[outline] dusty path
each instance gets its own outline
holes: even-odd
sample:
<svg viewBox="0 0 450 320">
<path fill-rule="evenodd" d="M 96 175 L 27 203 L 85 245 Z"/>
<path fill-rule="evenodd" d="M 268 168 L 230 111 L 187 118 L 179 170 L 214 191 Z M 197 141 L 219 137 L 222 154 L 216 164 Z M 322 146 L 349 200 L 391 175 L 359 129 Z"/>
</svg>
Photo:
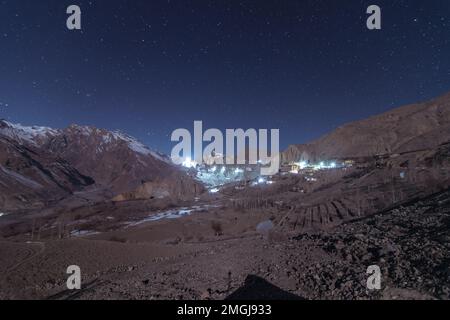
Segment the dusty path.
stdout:
<svg viewBox="0 0 450 320">
<path fill-rule="evenodd" d="M 3 275 L 3 277 L 5 277 L 10 273 L 14 271 L 21 266 L 27 263 L 38 256 L 42 254 L 45 250 L 45 243 L 43 242 L 26 242 L 27 246 L 23 250 L 24 253 L 25 251 L 24 257 L 18 262 L 13 263 L 11 266 L 6 266 L 6 271 Z M 2 244 L 1 242 L 0 245 Z"/>
</svg>

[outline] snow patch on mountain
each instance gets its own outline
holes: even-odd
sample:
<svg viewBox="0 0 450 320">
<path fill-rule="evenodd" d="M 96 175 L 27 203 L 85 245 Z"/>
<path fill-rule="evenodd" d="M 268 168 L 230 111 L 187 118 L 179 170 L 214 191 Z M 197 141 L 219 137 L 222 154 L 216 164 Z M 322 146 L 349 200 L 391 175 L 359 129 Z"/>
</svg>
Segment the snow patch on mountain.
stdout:
<svg viewBox="0 0 450 320">
<path fill-rule="evenodd" d="M 16 140 L 22 142 L 26 141 L 34 144 L 36 143 L 35 138 L 44 138 L 57 135 L 59 131 L 48 127 L 36 126 L 24 126 L 20 124 L 14 124 L 4 120 L 0 121 L 0 133 L 8 137 Z"/>
<path fill-rule="evenodd" d="M 125 141 L 128 145 L 129 148 L 135 152 L 144 155 L 150 155 L 162 161 L 167 161 L 167 159 L 162 156 L 154 151 L 153 151 L 143 144 L 136 139 L 126 134 L 119 131 L 115 131 L 111 133 L 114 139 L 119 140 Z"/>
<path fill-rule="evenodd" d="M 118 141 L 124 141 L 128 145 L 129 149 L 141 155 L 151 156 L 159 160 L 169 163 L 171 162 L 169 158 L 152 150 L 136 139 L 120 131 L 109 131 L 88 126 L 72 125 L 69 128 L 85 136 L 101 135 L 102 142 L 101 145 L 96 148 L 96 152 L 100 153 L 104 150 L 104 146 Z M 0 134 L 4 135 L 21 143 L 26 142 L 36 145 L 40 142 L 39 139 L 51 138 L 64 133 L 64 130 L 53 129 L 48 127 L 38 126 L 24 126 L 20 124 L 14 124 L 4 120 L 0 120 Z"/>
</svg>

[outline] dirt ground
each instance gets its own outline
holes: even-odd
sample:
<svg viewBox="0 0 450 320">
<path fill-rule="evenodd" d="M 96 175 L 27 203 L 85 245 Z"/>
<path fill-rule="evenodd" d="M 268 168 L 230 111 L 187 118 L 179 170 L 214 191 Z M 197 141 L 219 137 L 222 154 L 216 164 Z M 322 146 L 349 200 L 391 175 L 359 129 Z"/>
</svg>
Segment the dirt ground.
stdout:
<svg viewBox="0 0 450 320">
<path fill-rule="evenodd" d="M 31 241 L 24 236 L 0 241 L 0 299 L 224 299 L 242 286 L 249 275 L 257 276 L 286 292 L 307 299 L 450 299 L 450 247 L 450 190 L 421 200 L 374 215 L 346 222 L 329 230 L 290 232 L 280 226 L 280 217 L 274 220 L 276 227 L 266 236 L 256 232 L 257 223 L 274 217 L 272 211 L 248 210 L 244 213 L 227 209 L 215 208 L 194 213 L 180 218 L 146 222 L 112 231 L 57 240 L 44 239 Z M 80 265 L 82 276 L 82 290 L 69 291 L 66 287 L 66 268 L 71 265 Z M 382 273 L 382 290 L 367 290 L 367 267 L 371 265 L 379 265 Z"/>
</svg>

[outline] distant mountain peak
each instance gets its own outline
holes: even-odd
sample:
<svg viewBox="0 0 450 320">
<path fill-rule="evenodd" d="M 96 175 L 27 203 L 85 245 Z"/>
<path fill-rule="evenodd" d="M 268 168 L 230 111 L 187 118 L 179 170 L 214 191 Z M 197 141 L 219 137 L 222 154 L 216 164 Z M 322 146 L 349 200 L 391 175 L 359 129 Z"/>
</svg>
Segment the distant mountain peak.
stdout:
<svg viewBox="0 0 450 320">
<path fill-rule="evenodd" d="M 22 143 L 26 142 L 35 145 L 41 142 L 46 138 L 50 138 L 70 132 L 75 132 L 87 136 L 97 135 L 101 137 L 103 144 L 108 144 L 119 141 L 126 143 L 130 150 L 142 155 L 152 156 L 162 161 L 169 162 L 169 158 L 161 153 L 152 150 L 137 139 L 119 130 L 110 131 L 105 129 L 100 129 L 92 126 L 72 124 L 65 129 L 55 129 L 43 126 L 24 126 L 19 123 L 13 123 L 4 119 L 0 119 L 0 134 L 8 137 Z"/>
<path fill-rule="evenodd" d="M 114 131 L 87 126 L 72 125 L 64 129 L 56 129 L 38 126 L 24 126 L 1 119 L 0 124 L 0 192 L 3 196 L 0 200 L 0 206 L 15 208 L 29 207 L 35 205 L 42 206 L 46 201 L 61 197 L 66 197 L 95 183 L 95 187 L 90 187 L 106 195 L 115 195 L 122 194 L 123 199 L 133 199 L 138 196 L 151 198 L 163 188 L 165 193 L 171 197 L 191 197 L 203 190 L 201 185 L 188 175 L 184 169 L 174 165 L 168 157 L 152 150 L 135 138 L 118 130 Z M 146 189 L 138 194 L 133 192 L 146 183 Z"/>
<path fill-rule="evenodd" d="M 60 132 L 58 130 L 47 127 L 41 126 L 24 126 L 20 124 L 15 124 L 8 121 L 2 119 L 0 122 L 0 134 L 16 140 L 23 143 L 25 141 L 36 145 L 36 138 L 44 138 L 56 135 Z"/>
</svg>

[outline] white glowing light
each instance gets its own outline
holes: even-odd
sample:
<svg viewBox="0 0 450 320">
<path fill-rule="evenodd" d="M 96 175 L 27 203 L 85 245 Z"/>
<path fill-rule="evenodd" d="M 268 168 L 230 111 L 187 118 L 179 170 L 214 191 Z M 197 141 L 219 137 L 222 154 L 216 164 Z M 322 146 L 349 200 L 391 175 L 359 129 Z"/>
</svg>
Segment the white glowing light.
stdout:
<svg viewBox="0 0 450 320">
<path fill-rule="evenodd" d="M 216 172 L 217 168 L 216 166 L 215 166 L 211 168 L 211 172 Z"/>
<path fill-rule="evenodd" d="M 306 161 L 302 161 L 296 164 L 298 165 L 300 169 L 304 169 L 308 166 L 307 165 Z"/>
<path fill-rule="evenodd" d="M 336 163 L 334 162 L 333 161 L 330 165 L 331 168 L 336 168 Z"/>
<path fill-rule="evenodd" d="M 184 160 L 186 161 L 183 161 L 182 165 L 187 168 L 195 168 L 197 165 L 198 164 L 189 157 L 188 157 Z"/>
<path fill-rule="evenodd" d="M 265 183 L 265 179 L 263 178 L 259 178 L 258 181 L 259 184 Z"/>
<path fill-rule="evenodd" d="M 224 172 L 225 174 L 225 169 L 226 171 L 225 167 L 222 167 L 221 170 L 222 175 Z"/>
<path fill-rule="evenodd" d="M 218 193 L 219 191 L 219 189 L 218 188 L 214 188 L 209 191 L 211 193 Z"/>
<path fill-rule="evenodd" d="M 238 168 L 235 169 L 235 174 L 243 173 L 243 170 Z"/>
</svg>

